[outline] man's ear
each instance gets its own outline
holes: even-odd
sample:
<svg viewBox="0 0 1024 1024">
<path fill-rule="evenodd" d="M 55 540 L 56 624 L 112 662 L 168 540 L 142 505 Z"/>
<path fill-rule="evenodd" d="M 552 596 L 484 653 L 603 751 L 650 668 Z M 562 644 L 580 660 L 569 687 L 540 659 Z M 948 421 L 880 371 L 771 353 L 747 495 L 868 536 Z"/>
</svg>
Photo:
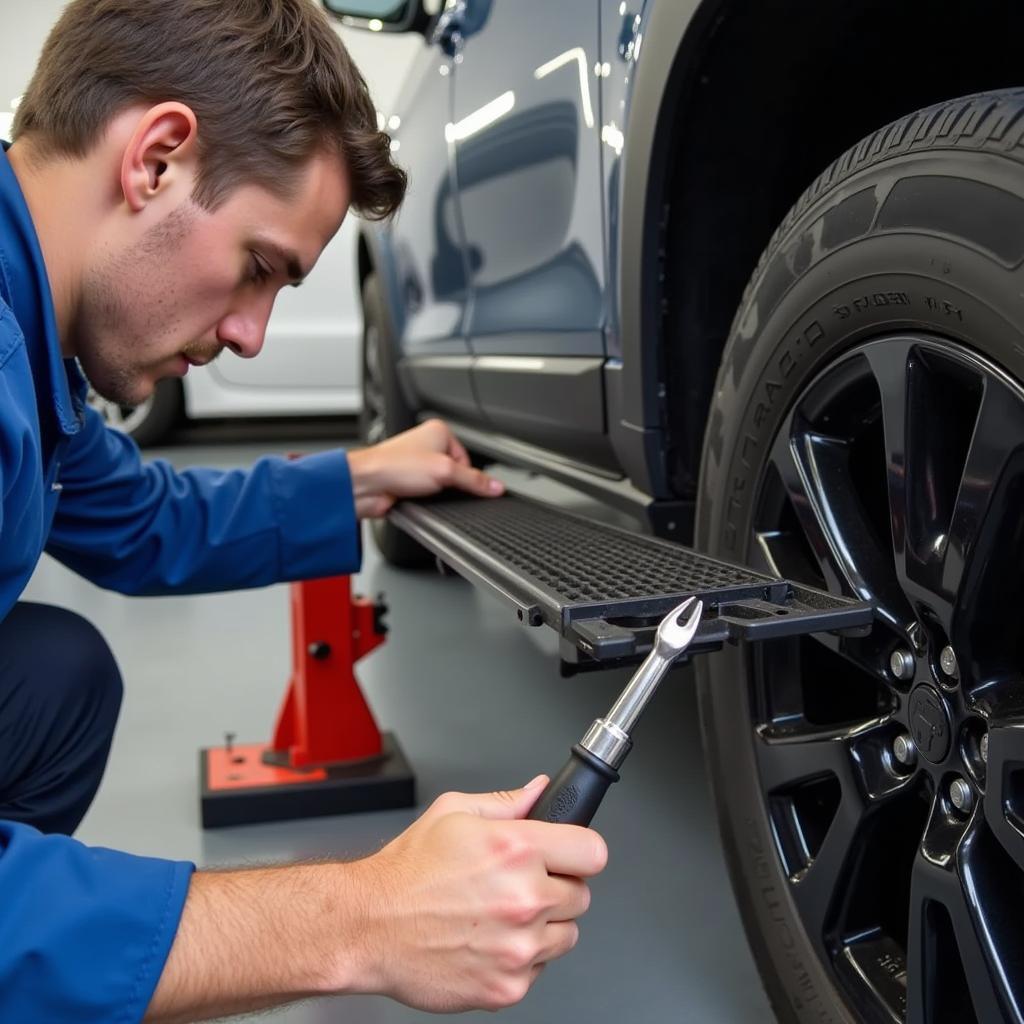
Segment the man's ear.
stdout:
<svg viewBox="0 0 1024 1024">
<path fill-rule="evenodd" d="M 139 212 L 157 195 L 181 184 L 187 186 L 187 195 L 191 194 L 196 167 L 197 145 L 197 121 L 194 112 L 186 105 L 176 102 L 165 102 L 149 108 L 141 117 L 123 153 L 121 169 L 121 188 L 126 202 L 133 212 Z"/>
</svg>

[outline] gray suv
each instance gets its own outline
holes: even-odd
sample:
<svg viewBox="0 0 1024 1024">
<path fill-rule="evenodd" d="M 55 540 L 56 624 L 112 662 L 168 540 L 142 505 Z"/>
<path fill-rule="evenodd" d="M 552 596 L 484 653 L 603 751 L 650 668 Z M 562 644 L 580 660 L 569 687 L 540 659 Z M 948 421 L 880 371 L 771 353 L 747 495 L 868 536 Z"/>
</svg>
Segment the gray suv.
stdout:
<svg viewBox="0 0 1024 1024">
<path fill-rule="evenodd" d="M 814 635 L 725 650 L 701 665 L 700 714 L 726 855 L 750 942 L 780 1021 L 954 1024 L 1024 1022 L 1024 525 L 1024 91 L 1020 90 L 1024 5 L 997 0 L 558 0 L 452 0 L 434 13 L 415 0 L 327 0 L 350 24 L 423 34 L 424 43 L 390 123 L 394 147 L 412 175 L 408 202 L 394 224 L 364 227 L 358 260 L 365 314 L 365 436 L 373 440 L 439 413 L 477 455 L 532 467 L 637 514 L 653 533 L 721 558 L 875 605 L 870 636 Z M 416 559 L 408 538 L 385 526 L 378 540 L 394 562 Z"/>
</svg>

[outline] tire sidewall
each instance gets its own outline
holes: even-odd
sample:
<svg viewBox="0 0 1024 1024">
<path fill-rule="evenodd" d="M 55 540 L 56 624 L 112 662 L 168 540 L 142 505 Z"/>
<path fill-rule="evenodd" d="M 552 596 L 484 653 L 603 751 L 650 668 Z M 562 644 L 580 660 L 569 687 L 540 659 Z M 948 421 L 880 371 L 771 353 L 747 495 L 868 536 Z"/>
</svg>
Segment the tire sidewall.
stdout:
<svg viewBox="0 0 1024 1024">
<path fill-rule="evenodd" d="M 941 173 L 993 183 L 1022 195 L 1021 164 L 986 153 L 946 152 L 897 157 L 871 166 L 822 196 L 793 224 L 758 271 L 744 299 L 725 352 L 708 421 L 699 488 L 696 534 L 697 550 L 741 564 L 746 562 L 764 465 L 779 428 L 797 398 L 818 373 L 860 342 L 902 332 L 949 337 L 995 361 L 1017 380 L 1024 380 L 1024 313 L 1018 296 L 1024 291 L 1021 276 L 978 247 L 930 232 L 926 223 L 895 231 L 870 231 L 830 249 L 822 245 L 824 218 L 840 214 L 845 199 L 873 187 L 880 206 L 894 183 L 911 175 Z M 703 734 L 725 851 L 746 931 L 779 1020 L 801 1024 L 849 1024 L 858 1019 L 846 1008 L 803 931 L 789 895 L 760 792 L 751 725 L 748 649 L 731 648 L 697 662 Z"/>
</svg>

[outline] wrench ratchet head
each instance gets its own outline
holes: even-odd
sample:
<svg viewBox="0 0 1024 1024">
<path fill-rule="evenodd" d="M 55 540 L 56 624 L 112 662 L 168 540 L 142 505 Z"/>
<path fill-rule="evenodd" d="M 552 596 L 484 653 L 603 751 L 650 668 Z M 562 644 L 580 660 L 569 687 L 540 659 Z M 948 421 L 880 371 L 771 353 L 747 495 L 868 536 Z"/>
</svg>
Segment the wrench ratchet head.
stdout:
<svg viewBox="0 0 1024 1024">
<path fill-rule="evenodd" d="M 672 659 L 683 653 L 691 642 L 699 626 L 703 610 L 703 603 L 694 596 L 685 600 L 664 618 L 658 628 L 656 635 L 656 648 L 661 655 L 668 659 Z"/>
</svg>

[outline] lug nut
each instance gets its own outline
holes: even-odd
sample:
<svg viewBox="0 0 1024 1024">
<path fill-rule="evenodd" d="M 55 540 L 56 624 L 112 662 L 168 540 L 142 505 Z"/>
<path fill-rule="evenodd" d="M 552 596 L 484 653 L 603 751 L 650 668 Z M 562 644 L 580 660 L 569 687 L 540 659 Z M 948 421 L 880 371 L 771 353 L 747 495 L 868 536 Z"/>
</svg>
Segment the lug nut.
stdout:
<svg viewBox="0 0 1024 1024">
<path fill-rule="evenodd" d="M 916 664 L 915 658 L 909 651 L 898 649 L 893 651 L 890 657 L 890 668 L 893 675 L 898 679 L 902 680 L 912 678 L 915 670 Z"/>
<path fill-rule="evenodd" d="M 940 656 L 940 666 L 943 672 L 950 677 L 955 679 L 958 675 L 958 662 L 954 651 L 952 647 L 948 645 L 942 649 Z"/>
<path fill-rule="evenodd" d="M 979 748 L 980 756 L 983 763 L 988 764 L 989 735 L 986 733 L 980 738 Z"/>
<path fill-rule="evenodd" d="M 951 782 L 949 789 L 949 794 L 950 800 L 954 807 L 962 813 L 969 813 L 973 807 L 974 797 L 973 791 L 969 785 L 965 780 L 958 778 Z"/>
<path fill-rule="evenodd" d="M 909 735 L 902 734 L 897 736 L 893 743 L 893 754 L 898 763 L 906 767 L 911 767 L 916 763 L 917 755 L 916 747 L 913 740 Z"/>
</svg>

